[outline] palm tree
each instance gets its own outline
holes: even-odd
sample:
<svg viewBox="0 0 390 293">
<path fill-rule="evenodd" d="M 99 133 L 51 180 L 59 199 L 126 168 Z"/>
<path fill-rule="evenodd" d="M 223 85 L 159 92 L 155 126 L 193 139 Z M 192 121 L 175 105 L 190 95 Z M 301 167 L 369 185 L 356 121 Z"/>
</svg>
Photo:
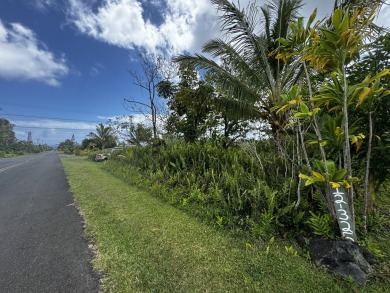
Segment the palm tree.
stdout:
<svg viewBox="0 0 390 293">
<path fill-rule="evenodd" d="M 105 126 L 101 123 L 97 125 L 96 129 L 96 133 L 91 132 L 88 136 L 92 138 L 95 142 L 99 148 L 103 150 L 109 145 L 115 144 L 115 138 L 113 134 L 112 133 L 112 128 L 108 126 Z"/>
<path fill-rule="evenodd" d="M 222 58 L 224 64 L 229 64 L 229 68 L 220 65 L 212 59 L 198 54 L 192 55 L 183 55 L 176 57 L 175 61 L 191 64 L 201 69 L 209 71 L 219 76 L 219 87 L 225 97 L 233 97 L 235 104 L 239 103 L 239 108 L 236 112 L 241 113 L 255 110 L 259 116 L 269 123 L 271 131 L 279 149 L 282 149 L 280 136 L 283 130 L 283 126 L 287 120 L 286 115 L 278 115 L 270 110 L 281 98 L 281 94 L 287 92 L 298 80 L 302 72 L 302 67 L 300 63 L 292 59 L 285 63 L 269 55 L 279 46 L 278 39 L 286 37 L 288 32 L 288 23 L 296 20 L 298 16 L 298 11 L 302 6 L 302 0 L 275 0 L 259 8 L 253 2 L 244 10 L 227 0 L 211 0 L 222 13 L 221 20 L 222 31 L 225 35 L 226 41 L 219 39 L 212 40 L 205 44 L 202 51 L 211 55 L 212 58 Z M 224 101 L 229 105 L 229 98 Z"/>
</svg>

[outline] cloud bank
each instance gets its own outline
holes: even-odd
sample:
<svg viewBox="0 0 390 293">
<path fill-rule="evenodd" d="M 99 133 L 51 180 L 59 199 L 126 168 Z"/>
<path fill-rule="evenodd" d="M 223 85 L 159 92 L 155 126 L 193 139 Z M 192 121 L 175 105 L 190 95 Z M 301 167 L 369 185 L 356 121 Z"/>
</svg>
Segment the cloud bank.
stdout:
<svg viewBox="0 0 390 293">
<path fill-rule="evenodd" d="M 66 64 L 66 60 L 62 57 L 58 58 L 38 41 L 34 32 L 28 28 L 19 23 L 12 23 L 7 27 L 0 19 L 0 77 L 8 79 L 13 79 L 34 80 L 46 83 L 51 86 L 60 86 L 60 78 L 66 76 L 69 70 Z"/>
<path fill-rule="evenodd" d="M 141 48 L 150 53 L 163 52 L 173 55 L 185 52 L 200 52 L 202 47 L 208 40 L 221 36 L 217 10 L 210 0 L 107 0 L 97 1 L 68 0 L 68 18 L 80 32 L 98 40 L 112 45 L 128 49 Z M 301 12 L 303 16 L 308 17 L 314 9 L 318 9 L 317 19 L 322 19 L 330 15 L 335 1 L 311 0 L 305 0 Z M 389 27 L 390 0 L 386 0 L 386 5 L 384 5 L 376 23 Z M 267 0 L 233 0 L 234 3 L 245 9 L 249 3 L 254 3 L 259 7 L 265 4 Z M 43 2 L 51 0 L 39 0 Z"/>
<path fill-rule="evenodd" d="M 58 143 L 67 139 L 71 139 L 72 135 L 75 135 L 76 140 L 79 144 L 90 132 L 95 132 L 96 128 L 96 123 L 91 122 L 73 121 L 64 121 L 53 119 L 13 119 L 12 121 L 14 125 L 14 130 L 18 139 L 23 140 L 27 140 L 27 132 L 32 131 L 33 142 L 46 143 L 53 146 Z"/>
<path fill-rule="evenodd" d="M 122 0 L 103 0 L 97 8 L 80 0 L 69 0 L 68 17 L 80 32 L 103 42 L 127 49 L 142 48 L 151 53 L 164 51 L 170 54 L 175 54 L 186 51 L 200 51 L 200 47 L 209 39 L 217 35 L 219 30 L 215 8 L 208 0 L 174 0 L 152 1 Z M 162 21 L 156 22 L 157 17 L 147 13 L 152 10 Z M 144 11 L 146 6 L 149 11 Z"/>
<path fill-rule="evenodd" d="M 216 6 L 212 4 L 210 0 L 129 0 L 109 0 L 95 1 L 69 0 L 68 18 L 81 33 L 106 43 L 127 49 L 141 48 L 150 53 L 167 52 L 170 56 L 185 52 L 195 52 L 200 53 L 202 47 L 207 41 L 216 37 L 221 37 L 220 26 Z M 302 15 L 310 15 L 314 8 L 318 6 L 318 14 L 320 18 L 330 13 L 333 6 L 333 1 L 311 0 L 302 9 Z M 242 8 L 246 8 L 249 3 L 254 3 L 258 6 L 264 5 L 267 0 L 233 0 L 235 4 Z"/>
</svg>

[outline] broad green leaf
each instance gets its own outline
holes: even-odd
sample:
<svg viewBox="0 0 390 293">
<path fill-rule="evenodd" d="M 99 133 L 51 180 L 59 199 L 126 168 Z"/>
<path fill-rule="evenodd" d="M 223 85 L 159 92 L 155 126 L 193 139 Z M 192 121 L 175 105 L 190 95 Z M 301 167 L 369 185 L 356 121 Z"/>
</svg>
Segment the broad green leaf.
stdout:
<svg viewBox="0 0 390 293">
<path fill-rule="evenodd" d="M 319 107 L 315 107 L 317 108 L 314 108 L 312 114 L 315 115 L 321 110 Z"/>
<path fill-rule="evenodd" d="M 328 144 L 328 141 L 324 140 L 319 144 L 322 146 L 324 146 Z"/>
<path fill-rule="evenodd" d="M 351 186 L 347 180 L 343 180 L 343 184 L 345 188 L 349 189 Z"/>
<path fill-rule="evenodd" d="M 364 102 L 366 98 L 369 94 L 371 91 L 372 90 L 368 87 L 365 87 L 361 93 L 360 94 L 358 98 L 358 102 L 357 106 L 358 106 Z"/>
<path fill-rule="evenodd" d="M 300 173 L 298 177 L 302 179 L 306 180 L 310 179 L 310 176 Z"/>
<path fill-rule="evenodd" d="M 307 180 L 306 179 L 305 186 L 308 186 L 315 183 L 315 182 L 311 180 L 311 178 Z"/>
<path fill-rule="evenodd" d="M 290 42 L 284 38 L 279 38 L 275 41 L 279 42 L 283 45 L 287 47 L 291 45 L 291 42 Z"/>
<path fill-rule="evenodd" d="M 318 171 L 319 169 L 320 173 L 325 174 L 325 171 L 324 166 L 321 160 L 316 160 L 314 161 L 317 169 Z"/>
<path fill-rule="evenodd" d="M 353 178 L 348 178 L 346 179 L 349 183 L 358 182 L 361 180 L 357 177 L 351 177 Z"/>
<path fill-rule="evenodd" d="M 320 28 L 321 32 L 325 35 L 326 39 L 330 41 L 331 43 L 335 42 L 339 39 L 338 35 L 334 32 L 324 28 Z M 322 42 L 321 47 L 323 44 Z"/>
<path fill-rule="evenodd" d="M 329 178 L 333 178 L 334 175 L 336 170 L 336 167 L 334 162 L 330 160 L 328 160 L 327 159 L 326 164 L 328 170 Z"/>
<path fill-rule="evenodd" d="M 336 105 L 338 106 L 335 106 L 330 109 L 329 108 L 329 112 L 331 112 L 341 110 L 342 106 L 341 108 L 341 105 Z"/>
<path fill-rule="evenodd" d="M 337 30 L 340 26 L 342 21 L 342 10 L 340 9 L 336 9 L 334 12 L 333 16 L 332 17 L 332 24 Z"/>
<path fill-rule="evenodd" d="M 341 180 L 347 176 L 348 171 L 344 169 L 340 169 L 338 170 L 337 170 L 334 174 L 332 178 L 332 180 L 336 181 L 340 181 Z"/>
<path fill-rule="evenodd" d="M 312 23 L 316 17 L 317 13 L 317 8 L 315 8 L 315 9 L 311 15 L 310 16 L 307 23 L 306 30 L 310 30 L 309 29 Z"/>
<path fill-rule="evenodd" d="M 281 94 L 281 97 L 283 101 L 288 101 L 289 99 L 288 95 L 286 94 Z"/>
<path fill-rule="evenodd" d="M 276 111 L 276 115 L 277 114 L 283 113 L 282 114 L 287 111 L 290 107 L 290 106 L 291 105 L 287 104 L 283 106 Z"/>
<path fill-rule="evenodd" d="M 318 140 L 309 140 L 305 142 L 310 145 L 317 144 L 318 144 Z"/>
<path fill-rule="evenodd" d="M 298 119 L 310 117 L 310 115 L 303 113 L 295 113 L 293 117 Z"/>
<path fill-rule="evenodd" d="M 321 174 L 315 171 L 313 171 L 313 176 L 317 178 L 322 181 L 325 181 L 325 177 Z"/>
<path fill-rule="evenodd" d="M 353 27 L 356 21 L 357 17 L 359 13 L 360 12 L 356 9 L 353 14 L 352 17 L 351 16 L 349 23 L 350 21 L 349 26 L 352 27 Z"/>
<path fill-rule="evenodd" d="M 376 75 L 371 78 L 371 80 L 374 80 L 380 78 L 389 74 L 390 74 L 390 69 L 385 69 L 383 70 Z"/>
<path fill-rule="evenodd" d="M 300 105 L 300 109 L 302 113 L 307 114 L 310 112 L 308 107 L 307 106 L 303 101 Z"/>
<path fill-rule="evenodd" d="M 340 25 L 340 31 L 343 32 L 347 31 L 348 30 L 349 20 L 349 14 L 348 10 L 347 10 L 344 15 L 343 19 Z"/>
</svg>

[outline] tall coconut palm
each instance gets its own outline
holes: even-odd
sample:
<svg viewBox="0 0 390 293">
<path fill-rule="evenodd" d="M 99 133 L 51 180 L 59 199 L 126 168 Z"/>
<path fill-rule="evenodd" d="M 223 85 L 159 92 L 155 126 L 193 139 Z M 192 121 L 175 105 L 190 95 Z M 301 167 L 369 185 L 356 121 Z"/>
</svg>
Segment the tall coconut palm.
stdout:
<svg viewBox="0 0 390 293">
<path fill-rule="evenodd" d="M 109 145 L 115 144 L 115 138 L 112 132 L 112 131 L 111 127 L 107 126 L 105 126 L 101 123 L 96 126 L 96 133 L 91 132 L 89 135 L 95 142 L 99 148 L 103 150 Z"/>
<path fill-rule="evenodd" d="M 211 0 L 221 13 L 221 29 L 227 40 L 213 39 L 205 44 L 202 51 L 211 55 L 211 59 L 199 54 L 191 55 L 182 55 L 175 58 L 176 61 L 189 63 L 201 69 L 209 71 L 219 76 L 219 87 L 223 92 L 224 96 L 229 97 L 239 103 L 240 107 L 237 112 L 247 111 L 255 109 L 262 118 L 269 123 L 273 135 L 280 148 L 280 136 L 283 125 L 287 120 L 285 116 L 274 113 L 270 110 L 281 98 L 281 94 L 287 92 L 298 80 L 302 72 L 301 64 L 292 59 L 285 63 L 269 55 L 279 46 L 278 39 L 286 37 L 288 30 L 288 23 L 296 20 L 299 10 L 302 6 L 302 0 L 275 0 L 259 8 L 254 2 L 244 9 L 227 0 Z M 229 68 L 218 64 L 212 58 L 219 58 L 225 61 L 224 64 L 229 64 Z M 226 100 L 227 105 L 230 100 Z"/>
</svg>

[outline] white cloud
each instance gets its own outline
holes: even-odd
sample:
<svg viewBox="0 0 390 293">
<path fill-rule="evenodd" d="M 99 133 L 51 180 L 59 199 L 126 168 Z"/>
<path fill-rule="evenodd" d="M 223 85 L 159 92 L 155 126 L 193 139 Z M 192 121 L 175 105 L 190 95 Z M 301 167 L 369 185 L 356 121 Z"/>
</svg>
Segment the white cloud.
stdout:
<svg viewBox="0 0 390 293">
<path fill-rule="evenodd" d="M 33 0 L 32 4 L 33 4 L 36 9 L 42 12 L 47 12 L 49 9 L 50 8 L 58 6 L 55 0 Z"/>
<path fill-rule="evenodd" d="M 100 41 L 127 49 L 141 48 L 151 53 L 162 51 L 167 52 L 173 55 L 186 51 L 199 53 L 204 43 L 213 38 L 220 36 L 220 27 L 216 7 L 208 0 L 117 0 L 88 1 L 76 0 L 69 0 L 69 7 L 68 14 L 71 21 L 79 31 Z M 308 17 L 317 6 L 319 19 L 329 15 L 333 7 L 333 1 L 313 0 L 306 0 L 301 13 L 304 16 Z M 242 8 L 246 8 L 249 3 L 256 2 L 257 7 L 265 4 L 267 0 L 232 0 Z M 152 7 L 160 14 L 159 24 L 148 19 L 153 15 L 150 11 L 144 11 L 144 7 Z M 380 24 L 387 22 L 389 11 L 387 6 L 379 19 Z"/>
<path fill-rule="evenodd" d="M 101 63 L 97 63 L 91 67 L 89 71 L 89 74 L 94 77 L 95 77 L 101 74 L 105 69 L 104 65 L 100 64 Z"/>
<path fill-rule="evenodd" d="M 379 14 L 377 19 L 374 22 L 379 25 L 382 26 L 389 28 L 390 26 L 390 0 L 387 0 L 383 6 Z"/>
<path fill-rule="evenodd" d="M 134 125 L 141 124 L 146 127 L 152 127 L 152 118 L 150 114 L 134 114 L 134 113 L 130 115 L 107 116 L 99 116 L 96 118 L 103 120 L 112 122 L 112 124 L 118 133 L 121 138 L 126 137 L 127 133 L 127 128 L 122 130 L 114 125 L 118 125 L 117 126 L 123 123 L 134 123 Z M 165 122 L 168 117 L 168 116 L 161 114 L 157 116 L 157 128 L 159 133 L 163 133 L 164 131 Z M 102 124 L 106 124 L 108 123 L 104 123 Z"/>
<path fill-rule="evenodd" d="M 169 47 L 171 46 L 173 53 L 179 53 L 185 51 L 200 52 L 201 48 L 205 42 L 219 35 L 219 26 L 216 14 L 216 8 L 207 0 L 191 1 L 193 0 L 167 0 L 167 12 L 165 15 L 165 21 L 159 29 L 161 33 L 166 39 Z"/>
<path fill-rule="evenodd" d="M 152 118 L 150 114 L 132 114 L 131 115 L 127 115 L 107 116 L 97 116 L 97 118 L 102 120 L 115 122 L 119 123 L 123 123 L 127 122 L 128 123 L 132 122 L 135 124 L 139 124 L 137 123 L 143 124 L 147 126 L 151 126 L 151 118 Z"/>
<path fill-rule="evenodd" d="M 96 128 L 96 123 L 88 122 L 74 122 L 68 121 L 70 122 L 51 119 L 38 119 L 34 120 L 14 120 L 15 124 L 16 127 L 31 128 L 36 128 L 51 129 L 53 130 L 57 129 L 72 130 L 95 130 Z"/>
<path fill-rule="evenodd" d="M 163 20 L 161 24 L 157 25 L 146 19 L 143 16 L 144 11 L 141 2 L 136 0 L 104 0 L 102 4 L 95 10 L 81 2 L 81 0 L 69 0 L 70 8 L 68 12 L 71 20 L 79 30 L 81 32 L 101 41 L 127 49 L 142 48 L 152 53 L 162 50 L 175 54 L 186 50 L 191 51 L 198 51 L 203 43 L 217 34 L 219 28 L 217 25 L 215 7 L 207 0 L 200 0 L 196 1 L 188 0 L 165 0 L 164 6 L 160 3 L 154 2 L 148 4 L 159 5 Z"/>
<path fill-rule="evenodd" d="M 32 132 L 33 142 L 45 143 L 52 145 L 58 144 L 58 143 L 67 139 L 71 139 L 72 135 L 75 135 L 76 140 L 79 144 L 90 132 L 96 132 L 96 123 L 92 122 L 72 121 L 64 121 L 53 119 L 13 119 L 12 121 L 14 125 L 14 130 L 18 139 L 23 140 L 27 140 L 27 132 Z"/>
<path fill-rule="evenodd" d="M 136 47 L 143 47 L 149 50 L 154 50 L 159 43 L 161 43 L 161 38 L 156 27 L 149 22 L 144 20 L 142 16 L 142 7 L 137 1 L 127 0 L 105 0 L 103 5 L 99 7 L 95 14 L 93 11 L 78 0 L 70 0 L 71 13 L 74 23 L 80 31 L 97 39 L 113 45 L 130 49 Z"/>
<path fill-rule="evenodd" d="M 69 71 L 64 57 L 57 58 L 44 46 L 38 41 L 33 31 L 26 27 L 18 23 L 11 23 L 7 28 L 0 19 L 0 77 L 8 79 L 13 79 L 34 80 L 46 83 L 51 86 L 56 86 L 60 85 L 60 78 L 67 75 Z"/>
</svg>

